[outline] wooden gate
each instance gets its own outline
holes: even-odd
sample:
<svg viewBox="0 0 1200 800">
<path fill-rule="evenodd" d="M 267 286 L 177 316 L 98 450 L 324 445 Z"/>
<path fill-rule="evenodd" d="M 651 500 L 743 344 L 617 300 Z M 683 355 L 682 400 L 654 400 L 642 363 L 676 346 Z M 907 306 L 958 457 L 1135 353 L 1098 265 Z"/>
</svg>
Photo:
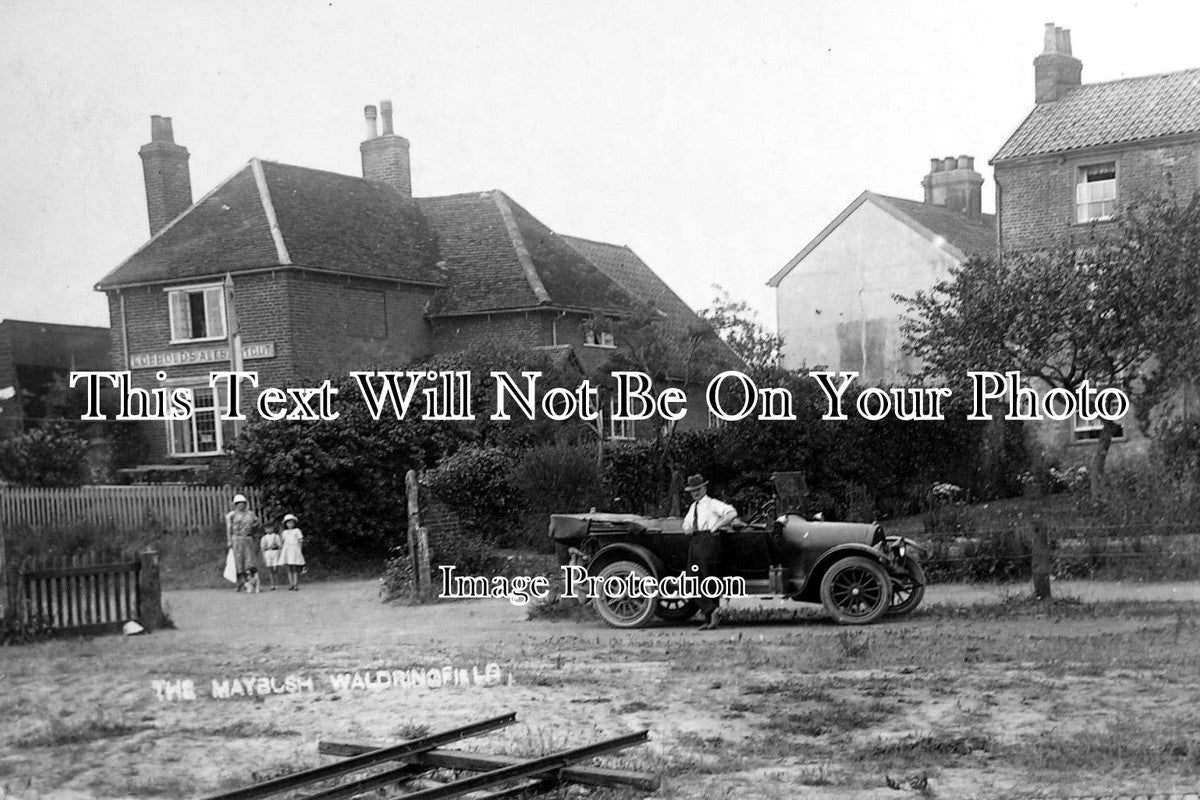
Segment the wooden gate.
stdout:
<svg viewBox="0 0 1200 800">
<path fill-rule="evenodd" d="M 162 618 L 157 552 L 145 551 L 136 557 L 116 552 L 94 552 L 68 557 L 47 556 L 36 559 L 26 559 L 18 573 L 19 615 L 27 625 L 73 634 L 95 634 L 120 630 L 126 622 L 133 620 L 150 630 L 161 626 Z"/>
</svg>

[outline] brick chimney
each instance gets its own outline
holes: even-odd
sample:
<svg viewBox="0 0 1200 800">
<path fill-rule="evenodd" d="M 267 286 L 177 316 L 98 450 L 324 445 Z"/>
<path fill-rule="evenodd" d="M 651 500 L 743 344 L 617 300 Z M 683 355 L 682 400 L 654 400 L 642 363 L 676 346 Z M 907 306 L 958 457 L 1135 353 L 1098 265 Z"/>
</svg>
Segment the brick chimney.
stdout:
<svg viewBox="0 0 1200 800">
<path fill-rule="evenodd" d="M 1044 34 L 1044 51 L 1034 59 L 1035 75 L 1035 99 L 1038 104 L 1056 101 L 1081 85 L 1082 62 L 1072 56 L 1070 30 L 1057 27 L 1052 23 L 1046 23 Z"/>
<path fill-rule="evenodd" d="M 982 214 L 981 205 L 983 177 L 974 170 L 974 159 L 970 156 L 963 155 L 957 157 L 935 158 L 931 159 L 929 174 L 923 178 L 924 202 L 948 208 L 958 212 L 971 219 L 980 219 Z"/>
<path fill-rule="evenodd" d="M 143 162 L 144 179 L 146 191 L 150 234 L 153 236 L 192 205 L 192 194 L 188 164 L 189 154 L 188 150 L 174 142 L 171 118 L 154 115 L 151 119 L 151 141 L 140 148 L 139 154 Z"/>
<path fill-rule="evenodd" d="M 364 110 L 367 138 L 360 146 L 363 178 L 386 183 L 396 188 L 404 198 L 412 199 L 411 172 L 408 140 L 394 133 L 393 128 L 392 105 L 390 101 L 383 101 L 380 105 L 378 117 L 382 117 L 382 133 L 377 134 L 376 129 L 377 112 L 375 106 L 367 105 Z"/>
</svg>

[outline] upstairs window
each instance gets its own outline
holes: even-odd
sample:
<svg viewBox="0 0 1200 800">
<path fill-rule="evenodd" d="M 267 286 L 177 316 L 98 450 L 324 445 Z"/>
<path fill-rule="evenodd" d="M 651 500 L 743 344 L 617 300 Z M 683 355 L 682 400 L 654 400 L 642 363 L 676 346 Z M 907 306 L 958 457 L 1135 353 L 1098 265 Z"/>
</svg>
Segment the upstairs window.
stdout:
<svg viewBox="0 0 1200 800">
<path fill-rule="evenodd" d="M 598 347 L 615 348 L 615 341 L 612 332 L 608 331 L 597 331 L 589 328 L 585 333 L 584 341 L 585 345 Z"/>
<path fill-rule="evenodd" d="M 1082 223 L 1112 219 L 1116 212 L 1116 164 L 1111 162 L 1103 164 L 1081 167 L 1077 174 L 1076 196 L 1077 222 Z"/>
<path fill-rule="evenodd" d="M 169 289 L 168 293 L 172 343 L 222 339 L 226 337 L 224 291 L 220 285 L 212 286 Z"/>
</svg>

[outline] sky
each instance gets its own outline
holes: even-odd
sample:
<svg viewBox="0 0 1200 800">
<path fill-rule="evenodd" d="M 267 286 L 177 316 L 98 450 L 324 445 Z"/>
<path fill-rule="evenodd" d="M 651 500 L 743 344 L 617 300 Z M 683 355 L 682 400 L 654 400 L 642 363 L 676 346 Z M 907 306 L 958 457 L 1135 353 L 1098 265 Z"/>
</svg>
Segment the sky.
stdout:
<svg viewBox="0 0 1200 800">
<path fill-rule="evenodd" d="M 629 245 L 693 307 L 708 306 L 719 283 L 774 325 L 774 295 L 765 282 L 864 189 L 920 200 L 930 157 L 971 154 L 984 178 L 984 211 L 994 210 L 989 159 L 1034 105 L 1033 66 L 1047 21 L 1068 28 L 1087 83 L 1200 66 L 1196 35 L 1200 4 L 1159 2 L 619 2 L 438 0 L 434 2 L 170 2 L 71 2 L 0 0 L 0 318 L 107 326 L 107 305 L 93 285 L 145 242 L 149 234 L 138 148 L 149 140 L 152 113 L 172 117 L 176 141 L 189 149 L 193 196 L 198 199 L 253 157 L 359 175 L 364 105 L 393 100 L 397 131 L 411 141 L 414 192 L 418 197 L 499 188 L 557 232 Z"/>
</svg>

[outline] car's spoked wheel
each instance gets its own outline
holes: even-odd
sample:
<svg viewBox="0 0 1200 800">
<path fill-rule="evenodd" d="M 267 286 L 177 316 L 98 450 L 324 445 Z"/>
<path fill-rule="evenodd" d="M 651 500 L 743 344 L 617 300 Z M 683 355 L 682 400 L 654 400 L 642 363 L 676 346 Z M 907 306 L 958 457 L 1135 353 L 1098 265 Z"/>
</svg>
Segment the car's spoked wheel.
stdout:
<svg viewBox="0 0 1200 800">
<path fill-rule="evenodd" d="M 694 600 L 686 598 L 658 598 L 655 614 L 660 618 L 667 621 L 685 621 L 692 618 L 699 609 L 698 603 Z"/>
<path fill-rule="evenodd" d="M 892 602 L 891 579 L 879 564 L 866 558 L 854 556 L 842 559 L 831 566 L 822 579 L 821 590 L 822 601 L 827 611 L 836 621 L 846 624 L 866 624 L 874 621 L 887 612 Z"/>
<path fill-rule="evenodd" d="M 608 578 L 627 577 L 636 582 L 652 574 L 648 568 L 640 562 L 630 561 L 618 561 L 604 567 L 597 576 L 601 594 L 594 602 L 597 612 L 605 622 L 612 626 L 620 628 L 634 628 L 643 626 L 654 613 L 656 602 L 654 597 L 644 597 L 628 591 L 628 586 L 624 586 L 620 591 L 609 592 L 611 582 L 615 587 L 616 581 L 609 582 Z"/>
<path fill-rule="evenodd" d="M 906 557 L 902 563 L 902 569 L 908 575 L 906 579 L 893 581 L 893 596 L 891 606 L 887 612 L 888 616 L 900 616 L 912 612 L 922 601 L 925 591 L 926 578 L 922 568 L 918 562 L 911 557 Z"/>
</svg>

